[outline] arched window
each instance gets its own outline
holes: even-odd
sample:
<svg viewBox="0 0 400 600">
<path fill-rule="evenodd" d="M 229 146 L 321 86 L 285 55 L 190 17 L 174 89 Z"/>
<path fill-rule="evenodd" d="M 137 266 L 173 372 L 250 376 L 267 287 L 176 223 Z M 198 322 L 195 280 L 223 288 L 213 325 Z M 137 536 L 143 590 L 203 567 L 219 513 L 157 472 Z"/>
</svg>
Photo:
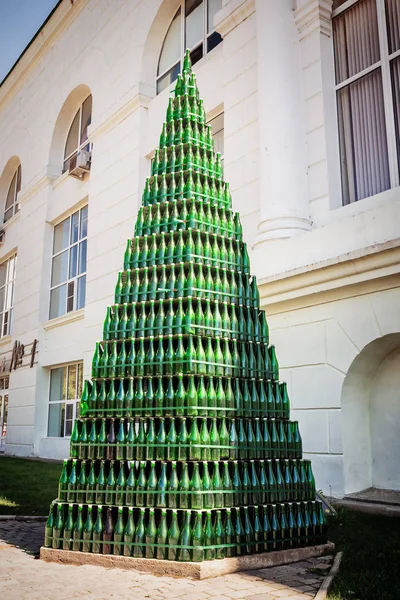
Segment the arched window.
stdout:
<svg viewBox="0 0 400 600">
<path fill-rule="evenodd" d="M 75 158 L 80 151 L 90 151 L 90 144 L 88 141 L 88 135 L 87 130 L 91 122 L 92 104 L 92 97 L 90 94 L 81 105 L 76 113 L 69 131 L 65 145 L 63 169 L 63 173 L 69 170 L 70 164 Z"/>
<path fill-rule="evenodd" d="M 10 185 L 7 195 L 5 207 L 4 217 L 3 221 L 6 222 L 18 212 L 20 207 L 17 200 L 17 196 L 21 186 L 21 166 L 19 165 L 15 172 Z"/>
<path fill-rule="evenodd" d="M 213 29 L 214 15 L 222 8 L 222 0 L 181 0 L 181 5 L 172 22 L 165 37 L 160 55 L 157 73 L 157 94 L 170 85 L 177 77 L 181 70 L 181 65 L 186 47 L 191 49 L 191 56 L 192 64 L 196 63 L 207 53 L 217 46 L 222 40 L 220 34 Z"/>
</svg>

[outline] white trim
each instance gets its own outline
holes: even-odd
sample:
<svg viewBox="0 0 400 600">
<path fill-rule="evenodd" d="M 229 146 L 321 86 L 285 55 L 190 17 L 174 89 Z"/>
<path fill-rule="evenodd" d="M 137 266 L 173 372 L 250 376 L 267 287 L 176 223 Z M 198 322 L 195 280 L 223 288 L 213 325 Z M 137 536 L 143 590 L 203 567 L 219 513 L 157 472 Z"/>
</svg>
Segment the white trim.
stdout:
<svg viewBox="0 0 400 600">
<path fill-rule="evenodd" d="M 12 342 L 12 336 L 10 335 L 5 335 L 7 336 L 0 337 L 0 346 L 4 346 Z M 1 375 L 0 378 L 4 376 L 2 375 Z"/>
<path fill-rule="evenodd" d="M 360 2 L 360 0 L 348 0 L 348 1 L 344 3 L 340 6 L 332 11 L 332 18 L 333 18 L 341 14 L 350 8 L 355 4 Z"/>
<path fill-rule="evenodd" d="M 85 308 L 77 310 L 55 318 L 42 323 L 42 328 L 46 331 L 77 321 L 84 319 L 85 315 Z"/>
<path fill-rule="evenodd" d="M 392 86 L 391 69 L 388 47 L 388 35 L 386 19 L 386 15 L 385 0 L 376 0 L 379 41 L 382 68 L 382 82 L 387 141 L 388 156 L 390 179 L 391 188 L 399 186 L 399 173 L 396 137 Z"/>
</svg>

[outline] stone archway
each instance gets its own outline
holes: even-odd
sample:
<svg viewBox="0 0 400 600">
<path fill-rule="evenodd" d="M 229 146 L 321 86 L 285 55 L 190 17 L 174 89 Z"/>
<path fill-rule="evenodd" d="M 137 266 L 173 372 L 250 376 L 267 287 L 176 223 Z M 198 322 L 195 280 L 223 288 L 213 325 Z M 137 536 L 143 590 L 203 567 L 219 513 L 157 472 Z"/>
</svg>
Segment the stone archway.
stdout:
<svg viewBox="0 0 400 600">
<path fill-rule="evenodd" d="M 345 493 L 347 494 L 360 491 L 370 487 L 400 490 L 400 469 L 399 465 L 400 447 L 400 361 L 400 333 L 394 333 L 375 340 L 367 345 L 354 360 L 349 369 L 342 388 L 342 427 Z"/>
</svg>

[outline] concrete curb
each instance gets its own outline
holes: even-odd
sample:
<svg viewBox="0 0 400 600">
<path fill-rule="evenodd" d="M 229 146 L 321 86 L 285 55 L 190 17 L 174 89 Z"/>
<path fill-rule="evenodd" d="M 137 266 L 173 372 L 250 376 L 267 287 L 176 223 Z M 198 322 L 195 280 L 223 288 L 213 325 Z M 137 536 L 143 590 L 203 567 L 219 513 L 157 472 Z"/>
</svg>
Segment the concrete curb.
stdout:
<svg viewBox="0 0 400 600">
<path fill-rule="evenodd" d="M 340 564 L 342 557 L 343 552 L 338 552 L 335 557 L 333 564 L 328 574 L 325 578 L 321 585 L 320 589 L 314 599 L 315 600 L 326 600 L 329 590 L 332 584 L 334 578 L 339 570 Z"/>
<path fill-rule="evenodd" d="M 371 514 L 389 517 L 400 517 L 400 506 L 396 505 L 392 505 L 380 503 L 375 503 L 364 501 L 352 500 L 346 498 L 339 500 L 335 503 L 335 507 L 340 507 L 345 508 L 349 510 Z"/>
<path fill-rule="evenodd" d="M 5 521 L 38 521 L 38 522 L 47 520 L 47 516 L 30 516 L 10 515 L 0 515 L 0 522 Z"/>
<path fill-rule="evenodd" d="M 260 554 L 200 562 L 182 562 L 145 558 L 139 558 L 88 553 L 42 547 L 40 551 L 40 558 L 45 561 L 79 565 L 90 564 L 108 568 L 112 567 L 126 569 L 132 569 L 143 572 L 149 572 L 153 575 L 162 575 L 198 579 L 204 579 L 228 574 L 236 572 L 277 566 L 297 562 L 311 558 L 331 554 L 334 550 L 334 544 L 330 542 L 322 545 L 277 551 Z"/>
</svg>

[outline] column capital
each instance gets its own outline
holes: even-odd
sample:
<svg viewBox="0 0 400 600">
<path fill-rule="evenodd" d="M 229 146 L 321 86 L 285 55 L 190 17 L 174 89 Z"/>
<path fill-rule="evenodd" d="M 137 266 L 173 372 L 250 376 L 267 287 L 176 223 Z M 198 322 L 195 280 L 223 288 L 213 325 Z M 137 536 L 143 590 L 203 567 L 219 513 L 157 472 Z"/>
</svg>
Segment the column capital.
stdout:
<svg viewBox="0 0 400 600">
<path fill-rule="evenodd" d="M 224 38 L 243 21 L 249 17 L 255 12 L 255 0 L 225 0 L 223 8 L 215 15 L 214 24 L 216 31 Z"/>
<path fill-rule="evenodd" d="M 333 0 L 298 0 L 295 12 L 295 21 L 299 31 L 301 39 L 309 35 L 315 31 L 317 31 L 330 38 L 332 29 L 331 25 L 332 5 Z"/>
</svg>

